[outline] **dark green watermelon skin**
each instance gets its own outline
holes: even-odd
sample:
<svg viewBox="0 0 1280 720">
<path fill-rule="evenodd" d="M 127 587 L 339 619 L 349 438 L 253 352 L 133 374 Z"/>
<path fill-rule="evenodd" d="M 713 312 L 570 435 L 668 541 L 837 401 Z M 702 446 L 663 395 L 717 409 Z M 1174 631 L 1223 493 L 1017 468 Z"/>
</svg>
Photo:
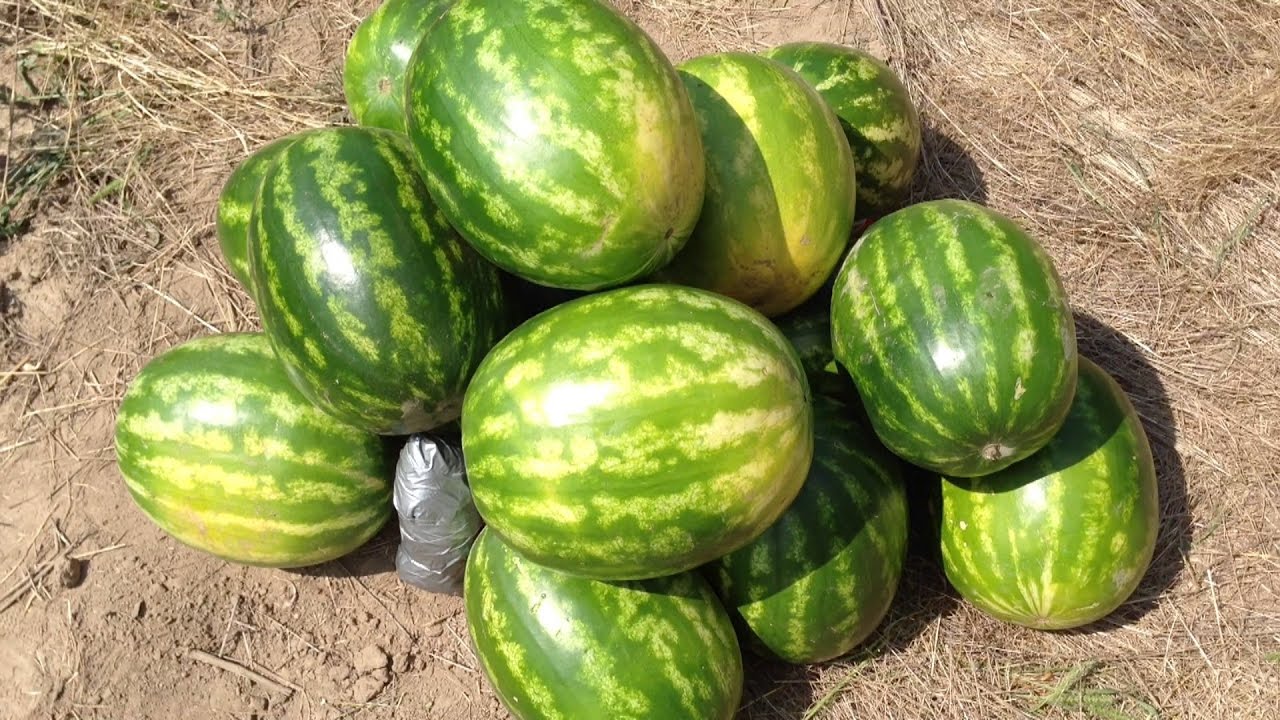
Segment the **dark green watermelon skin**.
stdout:
<svg viewBox="0 0 1280 720">
<path fill-rule="evenodd" d="M 1013 623 L 1039 629 L 1065 629 L 1084 625 L 1109 615 L 1131 595 L 1146 572 L 1153 556 L 1159 521 L 1159 494 L 1151 449 L 1136 409 L 1114 379 L 1090 360 L 1081 357 L 1077 390 L 1067 421 L 1046 447 L 1028 459 L 984 478 L 942 480 L 942 554 L 947 577 L 965 599 L 992 616 Z"/>
<path fill-rule="evenodd" d="M 647 720 L 654 718 L 679 718 L 683 720 L 729 720 L 737 709 L 743 686 L 742 658 L 730 619 L 704 578 L 693 571 L 645 581 L 605 582 L 566 575 L 534 564 L 512 549 L 486 528 L 473 545 L 465 575 L 465 606 L 471 641 L 486 677 L 510 712 L 521 720 L 570 720 L 574 719 Z"/>
<path fill-rule="evenodd" d="M 1006 217 L 977 204 L 957 199 L 918 203 L 877 221 L 850 251 L 836 279 L 832 308 L 833 348 L 838 361 L 851 375 L 879 437 L 890 450 L 912 464 L 944 474 L 969 477 L 995 472 L 1033 454 L 1047 443 L 1066 418 L 1076 382 L 1077 353 L 1074 322 L 1066 293 L 1052 261 L 1037 242 Z"/>
<path fill-rule="evenodd" d="M 901 577 L 908 537 L 907 505 L 900 461 L 880 445 L 870 427 L 858 422 L 856 410 L 843 400 L 819 394 L 815 396 L 815 446 L 813 463 L 801 492 L 781 518 L 752 543 L 707 565 L 708 575 L 722 600 L 747 630 L 750 646 L 790 663 L 818 663 L 843 655 L 865 640 L 887 614 Z"/>
<path fill-rule="evenodd" d="M 264 331 L 299 389 L 322 409 L 349 424 L 378 434 L 399 435 L 427 430 L 459 418 L 464 388 L 479 362 L 507 328 L 498 273 L 463 242 L 434 207 L 417 171 L 403 135 L 380 129 L 347 127 L 312 130 L 289 146 L 265 177 L 250 236 L 250 262 Z"/>
<path fill-rule="evenodd" d="M 766 56 L 793 69 L 815 87 L 839 118 L 852 152 L 857 173 L 856 220 L 872 219 L 900 208 L 907 199 L 922 152 L 922 131 L 918 112 L 899 76 L 881 60 L 867 53 L 848 46 L 817 42 L 795 42 L 776 47 L 766 52 Z"/>
<path fill-rule="evenodd" d="M 262 180 L 269 168 L 296 136 L 291 135 L 276 140 L 259 148 L 237 165 L 222 188 L 217 208 L 216 231 L 219 244 L 225 263 L 234 276 L 252 296 L 253 292 L 248 262 L 248 240 L 250 219 Z"/>
<path fill-rule="evenodd" d="M 132 497 L 148 518 L 181 543 L 236 564 L 272 567 L 299 567 L 330 561 L 351 552 L 377 533 L 391 515 L 391 480 L 395 461 L 387 457 L 378 436 L 349 427 L 317 409 L 296 390 L 262 333 L 224 333 L 192 339 L 155 357 L 133 378 L 117 413 L 115 435 L 118 468 Z"/>
<path fill-rule="evenodd" d="M 596 290 L 628 284 L 665 265 L 685 243 L 696 223 L 705 192 L 705 162 L 697 124 L 686 91 L 665 55 L 641 29 L 607 3 L 597 0 L 459 0 L 433 29 L 412 60 L 407 81 L 406 124 L 432 194 L 453 226 L 492 263 L 529 281 L 565 289 Z"/>
<path fill-rule="evenodd" d="M 343 73 L 345 99 L 356 124 L 406 133 L 404 113 L 405 79 L 408 64 L 413 52 L 434 24 L 453 4 L 453 0 L 386 0 L 357 27 L 348 48 Z"/>
</svg>

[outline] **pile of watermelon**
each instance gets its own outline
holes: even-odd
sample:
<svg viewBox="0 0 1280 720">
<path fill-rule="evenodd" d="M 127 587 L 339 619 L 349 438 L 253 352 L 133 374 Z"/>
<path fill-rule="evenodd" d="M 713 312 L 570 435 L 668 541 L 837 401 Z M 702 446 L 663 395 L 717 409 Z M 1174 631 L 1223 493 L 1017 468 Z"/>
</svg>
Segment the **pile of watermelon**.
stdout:
<svg viewBox="0 0 1280 720">
<path fill-rule="evenodd" d="M 895 597 L 911 533 L 938 547 L 947 577 L 967 601 L 998 619 L 1042 629 L 1074 628 L 1108 615 L 1131 595 L 1152 557 L 1159 512 L 1151 452 L 1135 409 L 1111 376 L 1078 354 L 1071 306 L 1050 256 L 1012 220 L 981 205 L 949 198 L 906 204 L 921 150 L 921 123 L 905 87 L 884 62 L 853 48 L 813 42 L 697 57 L 675 68 L 643 30 L 601 0 L 388 0 L 358 27 L 345 62 L 345 90 L 355 125 L 307 130 L 265 145 L 234 170 L 219 201 L 218 238 L 228 266 L 257 304 L 263 331 L 197 338 L 157 357 L 137 375 L 119 409 L 118 462 L 130 492 L 149 517 L 180 542 L 234 562 L 281 568 L 326 562 L 356 549 L 389 520 L 393 458 L 408 433 L 459 431 L 475 504 L 486 524 L 468 556 L 464 603 L 474 649 L 493 688 L 517 718 L 730 718 L 743 692 L 743 649 L 797 664 L 823 662 L 849 653 L 879 626 Z"/>
</svg>

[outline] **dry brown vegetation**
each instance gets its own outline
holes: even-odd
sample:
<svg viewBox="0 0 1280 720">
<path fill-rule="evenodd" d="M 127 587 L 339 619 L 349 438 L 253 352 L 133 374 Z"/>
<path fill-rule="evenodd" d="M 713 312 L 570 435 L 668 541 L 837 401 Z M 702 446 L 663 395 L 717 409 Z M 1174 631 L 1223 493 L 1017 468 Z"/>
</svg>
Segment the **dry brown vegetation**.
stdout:
<svg viewBox="0 0 1280 720">
<path fill-rule="evenodd" d="M 1042 240 L 1059 265 L 1078 312 L 1082 350 L 1118 376 L 1140 409 L 1157 454 L 1164 514 L 1155 564 L 1129 604 L 1086 632 L 1042 633 L 998 624 L 959 601 L 927 559 L 913 559 L 890 617 L 867 645 L 843 661 L 806 669 L 754 663 L 743 716 L 756 719 L 887 717 L 1274 718 L 1280 705 L 1280 138 L 1280 5 L 1272 0 L 1071 0 L 1041 4 L 939 0 L 619 0 L 677 61 L 713 49 L 754 49 L 799 38 L 848 42 L 883 56 L 904 76 L 926 121 L 929 135 L 915 198 L 958 196 L 980 200 L 1016 218 Z M 218 188 L 236 162 L 261 143 L 302 128 L 344 122 L 340 67 L 346 42 L 370 0 L 0 0 L 0 502 L 0 715 L 22 718 L 225 717 L 504 717 L 476 670 L 457 601 L 413 592 L 397 582 L 390 565 L 394 533 L 338 563 L 298 574 L 228 566 L 177 547 L 135 511 L 114 468 L 111 433 L 115 407 L 131 376 L 155 353 L 200 333 L 256 328 L 255 312 L 218 257 L 212 222 Z M 192 650 L 224 657 L 283 683 L 284 691 L 192 660 Z"/>
</svg>

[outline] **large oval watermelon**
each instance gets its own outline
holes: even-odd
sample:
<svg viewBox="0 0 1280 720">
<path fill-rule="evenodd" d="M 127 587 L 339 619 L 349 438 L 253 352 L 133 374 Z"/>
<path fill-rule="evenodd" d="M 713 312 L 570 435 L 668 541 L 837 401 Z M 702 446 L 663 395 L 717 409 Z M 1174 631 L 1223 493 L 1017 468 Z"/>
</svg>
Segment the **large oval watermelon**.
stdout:
<svg viewBox="0 0 1280 720">
<path fill-rule="evenodd" d="M 958 200 L 937 200 L 907 207 L 876 222 L 849 253 L 836 280 L 832 309 L 833 347 L 838 360 L 852 376 L 879 437 L 889 449 L 913 464 L 950 475 L 977 476 L 993 472 L 1029 456 L 1045 445 L 1065 419 L 1075 387 L 1077 355 L 1074 323 L 1066 294 L 1050 256 L 1010 219 L 977 204 Z"/>
<path fill-rule="evenodd" d="M 790 67 L 816 88 L 839 118 L 853 155 L 857 173 L 856 217 L 860 220 L 874 218 L 897 209 L 906 201 L 922 151 L 922 131 L 918 112 L 906 88 L 896 73 L 881 60 L 865 52 L 843 45 L 807 41 L 785 44 L 767 51 L 765 55 Z"/>
<path fill-rule="evenodd" d="M 943 479 L 941 536 L 944 572 L 963 597 L 982 610 L 1001 620 L 1041 629 L 1066 629 L 1095 621 L 1114 611 L 1136 589 L 1153 556 L 1159 521 L 1158 489 L 1150 446 L 1134 406 L 1112 377 L 1092 362 L 1081 357 L 1075 399 L 1066 422 L 1045 448 L 1030 458 L 997 473 L 978 479 Z"/>
<path fill-rule="evenodd" d="M 225 263 L 234 276 L 252 296 L 252 281 L 248 263 L 248 240 L 250 219 L 263 178 L 267 171 L 288 145 L 295 139 L 295 134 L 278 139 L 256 150 L 236 166 L 222 188 L 217 206 L 216 233 Z"/>
<path fill-rule="evenodd" d="M 467 561 L 464 594 L 469 635 L 486 677 L 512 714 L 521 720 L 568 720 L 572 719 L 647 720 L 670 717 L 685 720 L 730 720 L 737 708 L 743 685 L 742 658 L 731 621 L 704 578 L 692 572 L 641 581 L 609 582 L 575 577 L 542 567 L 524 558 L 486 528 L 477 539 Z"/>
<path fill-rule="evenodd" d="M 563 288 L 590 290 L 619 285 L 648 274 L 665 264 L 684 244 L 697 219 L 703 198 L 705 169 L 698 129 L 687 95 L 669 61 L 639 27 L 600 0 L 459 0 L 415 52 L 408 79 L 407 122 L 431 191 L 454 226 L 491 262 L 530 281 Z"/>
<path fill-rule="evenodd" d="M 391 515 L 391 467 L 380 438 L 347 426 L 314 407 L 293 385 L 262 334 L 223 334 L 191 340 L 152 359 L 132 381 L 117 414 L 115 441 L 119 468 L 134 500 L 151 520 L 183 544 L 233 562 L 258 566 L 293 567 L 322 563 L 349 553 L 374 535 Z"/>
<path fill-rule="evenodd" d="M 707 195 L 694 233 L 682 251 L 654 278 L 705 288 L 737 299 L 772 317 L 793 309 L 814 294 L 834 270 L 849 241 L 854 215 L 855 173 L 847 143 L 838 120 L 817 92 L 797 74 L 777 62 L 748 53 L 732 52 L 697 57 L 679 67 L 697 114 L 707 158 Z"/>
<path fill-rule="evenodd" d="M 343 76 L 345 97 L 353 119 L 361 125 L 405 133 L 405 79 L 410 58 L 419 43 L 438 19 L 452 4 L 453 0 L 386 0 L 356 28 L 345 56 Z"/>
<path fill-rule="evenodd" d="M 818 663 L 843 655 L 867 638 L 887 613 L 901 577 L 907 542 L 907 507 L 900 462 L 879 443 L 871 429 L 858 422 L 855 410 L 842 400 L 815 393 L 815 445 L 813 462 L 803 489 L 781 518 L 752 543 L 711 563 L 707 568 L 714 587 L 726 606 L 741 619 L 753 647 L 791 663 Z"/>
<path fill-rule="evenodd" d="M 567 572 L 605 579 L 636 579 L 670 574 L 695 567 L 751 541 L 782 513 L 801 487 L 812 456 L 812 414 L 808 386 L 794 351 L 770 321 L 738 302 L 709 292 L 680 286 L 644 285 L 598 293 L 557 306 L 512 331 L 485 359 L 467 390 L 462 418 L 463 444 L 476 505 L 490 527 L 532 560 Z"/>
<path fill-rule="evenodd" d="M 346 127 L 310 131 L 287 148 L 265 177 L 251 228 L 250 261 L 263 328 L 300 390 L 324 410 L 353 425 L 379 434 L 405 434 L 427 430 L 458 418 L 467 379 L 506 327 L 498 273 L 456 235 L 434 206 L 417 172 L 404 135 L 378 129 Z"/>
</svg>

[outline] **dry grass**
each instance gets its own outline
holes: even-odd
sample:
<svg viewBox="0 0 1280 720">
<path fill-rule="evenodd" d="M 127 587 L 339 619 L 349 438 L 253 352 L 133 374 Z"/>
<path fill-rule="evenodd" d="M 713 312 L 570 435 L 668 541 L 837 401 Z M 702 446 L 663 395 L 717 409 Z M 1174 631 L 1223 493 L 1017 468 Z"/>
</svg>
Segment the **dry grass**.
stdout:
<svg viewBox="0 0 1280 720">
<path fill-rule="evenodd" d="M 1012 628 L 988 619 L 954 598 L 930 563 L 914 560 L 892 615 L 872 641 L 847 661 L 801 669 L 756 664 L 747 718 L 962 717 L 1272 717 L 1280 703 L 1280 336 L 1280 4 L 1258 0 L 1189 0 L 1171 3 L 1081 0 L 1032 5 L 936 0 L 794 1 L 632 0 L 616 3 L 641 19 L 676 59 L 711 50 L 757 48 L 798 28 L 873 48 L 900 70 L 927 121 L 930 136 L 915 198 L 962 195 L 1011 214 L 1043 240 L 1058 263 L 1079 312 L 1082 350 L 1118 375 L 1142 412 L 1158 456 L 1165 520 L 1154 568 L 1130 604 L 1089 632 L 1050 634 Z M 45 275 L 76 279 L 77 296 L 62 309 L 65 319 L 98 306 L 118 307 L 140 341 L 82 396 L 110 400 L 147 356 L 198 333 L 253 327 L 254 311 L 218 260 L 211 225 L 217 190 L 234 162 L 268 140 L 298 129 L 343 121 L 339 60 L 347 37 L 371 3 L 333 0 L 213 3 L 216 7 L 136 0 L 0 0 L 0 49 L 7 98 L 3 208 L 30 227 L 0 239 L 0 254 L 48 248 L 31 256 Z M 0 373 L 0 392 L 22 394 L 24 409 L 69 402 L 40 399 L 56 382 L 87 383 L 66 324 L 33 329 L 23 295 L 0 292 Z M 0 448 L 53 427 L 64 413 L 22 416 L 25 426 L 0 430 Z"/>
</svg>

